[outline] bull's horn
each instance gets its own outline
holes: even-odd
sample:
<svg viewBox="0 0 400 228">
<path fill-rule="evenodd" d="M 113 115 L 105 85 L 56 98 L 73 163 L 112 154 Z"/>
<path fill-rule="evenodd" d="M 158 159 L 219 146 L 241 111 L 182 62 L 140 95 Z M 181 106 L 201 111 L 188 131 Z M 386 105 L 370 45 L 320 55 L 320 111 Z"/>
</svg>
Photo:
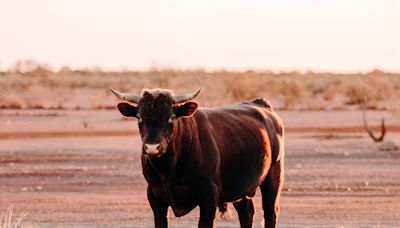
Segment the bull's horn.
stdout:
<svg viewBox="0 0 400 228">
<path fill-rule="evenodd" d="M 132 94 L 128 94 L 117 91 L 112 88 L 110 88 L 110 89 L 117 97 L 121 99 L 132 103 L 137 104 L 139 103 L 140 97 L 139 95 Z"/>
<path fill-rule="evenodd" d="M 176 104 L 184 103 L 185 102 L 189 101 L 193 99 L 200 93 L 201 89 L 200 88 L 197 92 L 185 94 L 183 95 L 179 95 L 173 96 L 173 98 Z"/>
</svg>

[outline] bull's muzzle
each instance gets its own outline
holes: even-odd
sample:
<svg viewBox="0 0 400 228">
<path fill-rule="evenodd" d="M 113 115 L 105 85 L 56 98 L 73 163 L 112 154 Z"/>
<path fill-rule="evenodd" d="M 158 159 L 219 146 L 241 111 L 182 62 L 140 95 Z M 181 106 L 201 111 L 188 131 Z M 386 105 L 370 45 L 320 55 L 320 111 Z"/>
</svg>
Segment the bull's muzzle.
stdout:
<svg viewBox="0 0 400 228">
<path fill-rule="evenodd" d="M 150 155 L 157 155 L 161 153 L 160 148 L 161 150 L 161 144 L 145 144 L 147 143 L 143 144 L 145 152 Z"/>
</svg>

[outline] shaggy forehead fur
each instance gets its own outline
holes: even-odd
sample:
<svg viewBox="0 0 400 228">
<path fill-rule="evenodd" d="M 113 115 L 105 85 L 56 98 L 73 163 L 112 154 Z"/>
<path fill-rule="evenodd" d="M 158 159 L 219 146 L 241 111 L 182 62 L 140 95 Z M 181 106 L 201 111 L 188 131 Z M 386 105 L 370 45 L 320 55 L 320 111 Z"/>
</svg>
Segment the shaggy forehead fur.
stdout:
<svg viewBox="0 0 400 228">
<path fill-rule="evenodd" d="M 168 117 L 172 114 L 173 108 L 172 110 L 172 105 L 174 105 L 173 94 L 172 90 L 160 89 L 144 89 L 142 93 L 141 97 L 139 101 L 140 114 L 144 117 L 153 120 L 160 120 L 164 117 Z"/>
<path fill-rule="evenodd" d="M 145 94 L 149 94 L 156 97 L 160 95 L 169 96 L 173 97 L 174 96 L 174 92 L 171 90 L 159 88 L 149 89 L 144 88 L 146 89 L 143 89 L 141 94 L 142 96 L 142 98 Z"/>
</svg>

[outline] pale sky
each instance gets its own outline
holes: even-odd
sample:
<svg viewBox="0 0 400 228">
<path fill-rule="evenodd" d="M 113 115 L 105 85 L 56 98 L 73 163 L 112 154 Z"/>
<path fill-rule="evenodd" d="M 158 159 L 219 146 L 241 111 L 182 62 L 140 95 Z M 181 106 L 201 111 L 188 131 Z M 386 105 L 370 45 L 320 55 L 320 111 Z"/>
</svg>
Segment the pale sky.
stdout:
<svg viewBox="0 0 400 228">
<path fill-rule="evenodd" d="M 400 1 L 394 0 L 260 0 L 256 1 L 242 0 L 137 0 L 0 0 L 0 68 L 4 70 L 20 59 L 33 59 L 43 63 L 47 63 L 57 68 L 63 65 L 74 67 L 90 67 L 99 66 L 104 69 L 117 70 L 124 68 L 128 69 L 145 70 L 151 67 L 193 68 L 241 70 L 251 69 L 331 71 L 341 72 L 360 71 L 365 72 L 375 68 L 400 72 Z"/>
</svg>

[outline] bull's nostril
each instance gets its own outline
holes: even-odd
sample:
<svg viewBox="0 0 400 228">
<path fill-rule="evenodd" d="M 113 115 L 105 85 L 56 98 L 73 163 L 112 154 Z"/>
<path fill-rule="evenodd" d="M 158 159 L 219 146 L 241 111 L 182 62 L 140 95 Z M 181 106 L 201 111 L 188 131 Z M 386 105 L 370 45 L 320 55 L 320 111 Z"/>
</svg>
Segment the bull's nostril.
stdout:
<svg viewBox="0 0 400 228">
<path fill-rule="evenodd" d="M 145 149 L 147 153 L 152 154 L 157 154 L 160 148 L 160 144 L 144 144 L 144 149 Z"/>
</svg>

